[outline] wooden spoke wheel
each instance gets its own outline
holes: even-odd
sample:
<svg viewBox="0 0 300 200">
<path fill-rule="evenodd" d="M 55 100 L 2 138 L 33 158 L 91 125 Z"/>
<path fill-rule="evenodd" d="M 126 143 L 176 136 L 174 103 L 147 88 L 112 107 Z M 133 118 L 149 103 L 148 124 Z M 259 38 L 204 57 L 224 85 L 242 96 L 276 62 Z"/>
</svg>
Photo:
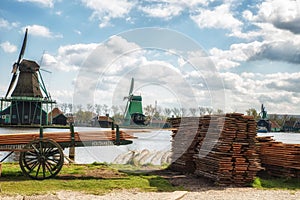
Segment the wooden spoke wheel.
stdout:
<svg viewBox="0 0 300 200">
<path fill-rule="evenodd" d="M 53 177 L 59 173 L 63 165 L 64 161 L 64 155 L 62 149 L 60 145 L 54 141 L 49 139 L 38 139 L 31 142 L 24 147 L 25 151 L 20 152 L 19 164 L 24 174 L 34 179 L 41 180 Z"/>
</svg>

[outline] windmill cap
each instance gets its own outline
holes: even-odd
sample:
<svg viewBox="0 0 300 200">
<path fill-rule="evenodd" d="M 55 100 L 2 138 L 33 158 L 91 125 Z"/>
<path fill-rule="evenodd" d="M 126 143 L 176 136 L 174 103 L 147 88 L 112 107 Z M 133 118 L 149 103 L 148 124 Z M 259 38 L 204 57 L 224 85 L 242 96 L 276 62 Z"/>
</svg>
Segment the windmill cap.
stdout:
<svg viewBox="0 0 300 200">
<path fill-rule="evenodd" d="M 23 59 L 21 63 L 20 62 L 19 70 L 23 72 L 33 72 L 38 71 L 40 67 L 35 61 L 27 60 Z"/>
<path fill-rule="evenodd" d="M 142 101 L 142 97 L 140 96 L 132 96 L 132 99 L 130 100 Z"/>
</svg>

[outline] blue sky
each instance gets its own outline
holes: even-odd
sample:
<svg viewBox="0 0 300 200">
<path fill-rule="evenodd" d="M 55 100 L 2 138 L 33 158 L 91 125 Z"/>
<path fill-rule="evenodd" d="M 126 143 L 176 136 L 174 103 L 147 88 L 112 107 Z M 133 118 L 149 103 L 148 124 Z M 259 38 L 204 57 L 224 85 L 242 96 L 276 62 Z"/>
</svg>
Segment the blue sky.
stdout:
<svg viewBox="0 0 300 200">
<path fill-rule="evenodd" d="M 59 0 L 2 0 L 0 8 L 0 96 L 4 96 L 11 78 L 12 64 L 16 62 L 24 35 L 25 28 L 28 28 L 28 40 L 24 58 L 41 62 L 41 67 L 53 73 L 43 73 L 44 80 L 51 95 L 57 102 L 106 104 L 110 106 L 115 105 L 124 105 L 122 97 L 127 95 L 131 77 L 135 77 L 135 93 L 142 94 L 145 105 L 157 102 L 160 107 L 211 107 L 229 112 L 244 112 L 249 108 L 260 109 L 260 105 L 264 103 L 269 113 L 279 113 L 300 114 L 300 108 L 300 65 L 300 0 L 259 0 L 249 1 L 227 0 L 152 0 L 148 1 L 112 0 L 108 1 L 94 0 L 77 0 L 73 1 Z"/>
</svg>

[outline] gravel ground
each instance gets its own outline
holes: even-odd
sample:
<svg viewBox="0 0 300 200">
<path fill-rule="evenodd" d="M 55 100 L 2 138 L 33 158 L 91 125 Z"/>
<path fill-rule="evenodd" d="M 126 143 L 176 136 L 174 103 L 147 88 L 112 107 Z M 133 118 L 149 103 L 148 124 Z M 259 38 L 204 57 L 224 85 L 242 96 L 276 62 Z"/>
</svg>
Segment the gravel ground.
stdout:
<svg viewBox="0 0 300 200">
<path fill-rule="evenodd" d="M 43 195 L 33 196 L 20 196 L 8 197 L 0 196 L 0 199 L 7 200 L 70 200 L 68 199 L 77 200 L 108 200 L 139 200 L 143 199 L 152 200 L 190 200 L 201 199 L 205 200 L 209 199 L 220 200 L 258 200 L 269 200 L 273 199 L 280 200 L 296 200 L 300 199 L 300 191 L 276 190 L 261 190 L 250 188 L 226 188 L 224 189 L 214 189 L 199 191 L 187 192 L 189 191 L 177 191 L 168 193 L 166 192 L 148 192 L 126 191 L 115 191 L 102 196 L 98 195 L 93 195 L 85 194 L 78 192 L 61 191 L 54 194 Z"/>
</svg>

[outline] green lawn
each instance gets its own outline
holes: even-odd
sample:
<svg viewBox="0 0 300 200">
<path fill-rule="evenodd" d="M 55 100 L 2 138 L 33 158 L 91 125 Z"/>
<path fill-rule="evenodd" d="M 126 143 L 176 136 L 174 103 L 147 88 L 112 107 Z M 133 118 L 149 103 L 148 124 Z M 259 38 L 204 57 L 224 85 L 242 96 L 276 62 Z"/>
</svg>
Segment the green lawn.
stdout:
<svg viewBox="0 0 300 200">
<path fill-rule="evenodd" d="M 62 190 L 79 191 L 94 194 L 103 194 L 115 189 L 132 189 L 134 188 L 143 191 L 173 191 L 182 189 L 183 188 L 174 187 L 166 180 L 158 176 L 139 173 L 131 173 L 121 172 L 112 166 L 109 165 L 96 163 L 87 165 L 65 165 L 56 178 L 39 181 L 28 178 L 23 175 L 17 163 L 2 163 L 2 174 L 0 178 L 0 195 L 12 195 L 16 194 L 25 195 L 29 195 L 50 193 Z"/>
<path fill-rule="evenodd" d="M 257 177 L 254 181 L 252 185 L 253 187 L 261 189 L 281 189 L 296 190 L 300 190 L 300 179 L 298 178 L 277 178 L 269 176 L 263 176 L 261 177 Z"/>
<path fill-rule="evenodd" d="M 63 190 L 78 191 L 93 194 L 103 194 L 116 189 L 136 189 L 142 191 L 166 191 L 171 192 L 177 190 L 183 190 L 183 187 L 174 187 L 165 179 L 157 175 L 140 171 L 140 167 L 128 165 L 110 165 L 103 163 L 97 163 L 85 165 L 80 165 L 74 164 L 68 165 L 64 165 L 60 173 L 55 178 L 39 181 L 28 178 L 23 175 L 19 166 L 17 163 L 2 163 L 2 174 L 0 178 L 0 197 L 3 195 L 30 195 L 52 193 Z M 251 187 L 262 189 L 283 189 L 296 190 L 300 189 L 300 179 L 289 179 L 277 178 L 266 176 L 262 176 L 257 178 L 256 178 Z M 156 167 L 150 166 L 151 168 Z"/>
</svg>

